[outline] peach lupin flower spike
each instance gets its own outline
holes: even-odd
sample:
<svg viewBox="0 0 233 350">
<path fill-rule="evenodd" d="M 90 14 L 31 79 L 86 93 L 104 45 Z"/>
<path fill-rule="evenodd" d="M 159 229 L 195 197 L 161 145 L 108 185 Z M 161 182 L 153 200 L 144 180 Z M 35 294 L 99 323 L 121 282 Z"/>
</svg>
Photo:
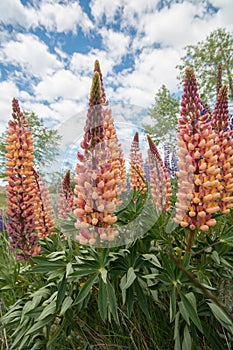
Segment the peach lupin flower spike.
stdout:
<svg viewBox="0 0 233 350">
<path fill-rule="evenodd" d="M 198 228 L 203 231 L 208 231 L 210 227 L 216 225 L 216 221 L 213 217 L 214 214 L 220 211 L 219 202 L 221 186 L 221 177 L 218 159 L 220 148 L 218 144 L 218 134 L 212 127 L 210 122 L 208 113 L 202 115 L 202 111 L 203 107 L 198 92 L 194 70 L 188 67 L 185 72 L 184 92 L 183 92 L 180 112 L 181 116 L 178 127 L 178 166 L 179 170 L 177 174 L 178 180 L 178 186 L 175 221 L 183 227 L 189 228 L 191 232 Z M 189 246 L 187 249 L 191 249 L 191 240 Z"/>
</svg>

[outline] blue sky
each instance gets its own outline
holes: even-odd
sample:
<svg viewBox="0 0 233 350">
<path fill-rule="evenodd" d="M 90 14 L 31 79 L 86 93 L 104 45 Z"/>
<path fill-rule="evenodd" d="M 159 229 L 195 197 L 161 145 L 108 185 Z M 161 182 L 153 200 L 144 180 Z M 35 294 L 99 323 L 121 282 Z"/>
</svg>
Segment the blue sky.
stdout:
<svg viewBox="0 0 233 350">
<path fill-rule="evenodd" d="M 175 67 L 180 61 L 185 46 L 205 39 L 210 32 L 220 27 L 225 27 L 228 31 L 233 31 L 233 0 L 196 0 L 192 1 L 172 0 L 82 0 L 78 1 L 58 0 L 0 0 L 0 131 L 4 130 L 11 113 L 11 103 L 12 97 L 18 98 L 23 109 L 27 111 L 33 111 L 45 120 L 47 125 L 64 129 L 67 123 L 73 123 L 75 117 L 78 121 L 77 136 L 82 132 L 95 58 L 100 60 L 106 93 L 113 107 L 123 103 L 129 106 L 140 106 L 132 110 L 132 115 L 125 118 L 123 108 L 117 118 L 118 123 L 132 123 L 139 128 L 142 121 L 148 120 L 144 113 L 153 103 L 155 94 L 163 83 L 175 94 L 178 90 L 176 77 L 178 73 Z M 121 136 L 130 139 L 133 128 L 126 127 Z"/>
</svg>

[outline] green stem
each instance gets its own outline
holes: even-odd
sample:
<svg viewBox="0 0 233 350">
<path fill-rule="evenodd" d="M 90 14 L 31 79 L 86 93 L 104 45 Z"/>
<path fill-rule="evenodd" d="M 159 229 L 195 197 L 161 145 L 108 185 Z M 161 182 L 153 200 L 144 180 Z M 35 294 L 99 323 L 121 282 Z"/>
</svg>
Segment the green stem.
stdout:
<svg viewBox="0 0 233 350">
<path fill-rule="evenodd" d="M 186 252 L 190 252 L 190 250 L 191 250 L 194 243 L 194 239 L 195 233 L 192 231 L 188 231 L 188 236 L 187 241 Z"/>
</svg>

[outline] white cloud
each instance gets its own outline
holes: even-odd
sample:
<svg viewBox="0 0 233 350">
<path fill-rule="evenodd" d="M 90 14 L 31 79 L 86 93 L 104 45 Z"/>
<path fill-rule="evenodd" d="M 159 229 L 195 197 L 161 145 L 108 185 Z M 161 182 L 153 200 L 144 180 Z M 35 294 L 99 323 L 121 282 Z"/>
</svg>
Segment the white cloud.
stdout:
<svg viewBox="0 0 233 350">
<path fill-rule="evenodd" d="M 101 22 L 104 18 L 107 23 L 117 22 L 117 16 L 119 15 L 121 16 L 120 27 L 127 30 L 131 26 L 137 26 L 137 24 L 139 17 L 146 13 L 150 11 L 155 11 L 156 7 L 160 0 L 153 0 L 155 1 L 147 0 L 139 0 L 135 1 L 129 0 L 116 0 L 112 1 L 106 0 L 92 0 L 90 3 L 91 11 L 97 23 Z"/>
<path fill-rule="evenodd" d="M 77 32 L 77 28 L 81 28 L 84 33 L 88 33 L 93 27 L 93 25 L 86 13 L 84 13 L 78 1 L 74 1 L 58 2 L 46 0 L 38 1 L 34 1 L 32 6 L 31 4 L 25 6 L 18 0 L 5 0 L 0 2 L 0 22 L 6 24 L 15 25 L 29 29 L 30 28 L 44 27 L 48 31 L 66 32 L 72 31 L 75 35 Z"/>
<path fill-rule="evenodd" d="M 42 80 L 38 85 L 34 87 L 34 92 L 37 98 L 51 102 L 57 99 L 63 98 L 66 99 L 71 99 L 80 100 L 86 97 L 89 91 L 91 83 L 90 78 L 83 76 L 78 75 L 74 75 L 71 71 L 62 69 L 63 70 L 59 70 L 52 75 L 49 75 Z"/>
<path fill-rule="evenodd" d="M 42 26 L 47 30 L 51 32 L 55 31 L 60 33 L 64 32 L 66 33 L 70 31 L 77 35 L 77 28 L 80 27 L 83 31 L 83 32 L 87 33 L 94 27 L 91 21 L 88 17 L 86 13 L 84 13 L 78 1 L 69 1 L 65 3 L 57 3 L 53 1 L 39 1 L 37 8 L 33 8 L 27 9 L 27 17 L 32 27 Z"/>
<path fill-rule="evenodd" d="M 94 63 L 96 59 L 100 61 L 101 69 L 102 73 L 106 78 L 107 74 L 111 73 L 114 66 L 118 62 L 115 62 L 113 58 L 109 56 L 109 54 L 105 51 L 97 49 L 92 49 L 87 53 L 89 54 L 84 54 L 77 52 L 73 54 L 70 62 L 70 66 L 71 70 L 77 74 L 84 75 L 88 75 L 91 79 L 94 68 Z"/>
<path fill-rule="evenodd" d="M 3 0 L 5 1 L 0 1 L 0 22 L 4 23 L 5 24 L 20 24 L 25 25 L 26 21 L 26 16 L 25 9 L 21 2 L 18 0 Z"/>
<path fill-rule="evenodd" d="M 15 39 L 3 43 L 0 53 L 0 58 L 4 64 L 12 64 L 20 68 L 24 72 L 31 76 L 43 78 L 46 74 L 50 74 L 56 70 L 62 67 L 62 63 L 59 61 L 55 55 L 50 53 L 49 49 L 45 43 L 41 41 L 38 37 L 32 34 L 26 34 L 18 33 Z"/>
<path fill-rule="evenodd" d="M 120 63 L 120 60 L 123 55 L 127 54 L 129 47 L 130 39 L 129 35 L 125 35 L 125 34 L 121 32 L 117 32 L 110 29 L 103 28 L 98 32 L 101 34 L 104 48 L 107 50 L 110 55 L 111 58 L 118 58 L 119 61 L 118 64 Z"/>
<path fill-rule="evenodd" d="M 116 92 L 116 96 L 120 99 L 139 106 L 148 107 L 153 101 L 156 91 L 160 88 L 162 84 L 165 84 L 170 91 L 177 91 L 176 82 L 176 77 L 177 73 L 175 68 L 175 64 L 179 58 L 179 52 L 171 48 L 167 48 L 165 49 L 144 49 L 135 60 L 135 65 L 133 71 L 124 73 L 118 75 L 117 80 L 121 85 Z M 174 65 L 170 63 L 174 61 Z"/>
<path fill-rule="evenodd" d="M 111 1 L 107 0 L 93 0 L 90 2 L 90 6 L 92 14 L 97 22 L 101 21 L 104 14 L 107 22 L 113 22 L 116 14 L 120 7 L 121 7 L 122 1 L 124 4 L 124 1 L 118 0 Z"/>
</svg>

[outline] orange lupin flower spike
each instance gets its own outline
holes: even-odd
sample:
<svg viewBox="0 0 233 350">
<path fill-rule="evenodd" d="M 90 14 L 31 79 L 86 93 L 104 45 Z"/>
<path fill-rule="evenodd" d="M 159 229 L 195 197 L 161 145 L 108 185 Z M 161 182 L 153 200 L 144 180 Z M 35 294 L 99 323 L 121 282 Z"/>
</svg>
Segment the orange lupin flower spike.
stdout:
<svg viewBox="0 0 233 350">
<path fill-rule="evenodd" d="M 178 142 L 179 151 L 177 152 L 178 160 L 178 186 L 175 221 L 184 227 L 189 227 L 192 231 L 197 227 L 204 231 L 208 231 L 210 226 L 214 226 L 217 221 L 211 216 L 220 210 L 218 203 L 220 196 L 220 169 L 218 165 L 218 158 L 219 146 L 217 143 L 218 139 L 217 135 L 210 122 L 208 113 L 201 115 L 202 107 L 200 98 L 198 92 L 195 75 L 192 68 L 186 68 L 185 75 L 184 91 L 182 97 L 179 123 Z"/>
<path fill-rule="evenodd" d="M 8 175 L 7 196 L 8 200 L 7 201 L 8 208 L 7 213 L 10 219 L 7 229 L 11 245 L 14 250 L 19 251 L 18 257 L 26 259 L 39 253 L 40 249 L 37 245 L 38 236 L 35 233 L 35 213 L 34 200 L 37 189 L 36 188 L 33 170 L 33 150 L 34 152 L 32 136 L 28 126 L 27 120 L 25 116 L 20 110 L 18 100 L 14 98 L 12 102 L 13 111 L 12 115 L 14 119 L 9 121 L 9 126 L 6 149 L 7 150 L 6 157 L 8 159 L 6 163 L 6 174 Z"/>
<path fill-rule="evenodd" d="M 147 135 L 149 146 L 148 155 L 149 159 L 150 171 L 150 181 L 152 196 L 155 206 L 158 211 L 166 210 L 166 211 L 170 209 L 170 200 L 172 193 L 171 188 L 170 177 L 167 169 L 164 164 L 156 146 L 153 141 L 149 135 Z"/>
<path fill-rule="evenodd" d="M 131 184 L 132 188 L 134 188 L 138 191 L 142 191 L 142 193 L 146 191 L 146 187 L 145 180 L 145 176 L 143 168 L 143 164 L 142 153 L 140 153 L 139 139 L 139 135 L 137 131 L 134 136 L 130 151 L 130 174 Z"/>
</svg>

